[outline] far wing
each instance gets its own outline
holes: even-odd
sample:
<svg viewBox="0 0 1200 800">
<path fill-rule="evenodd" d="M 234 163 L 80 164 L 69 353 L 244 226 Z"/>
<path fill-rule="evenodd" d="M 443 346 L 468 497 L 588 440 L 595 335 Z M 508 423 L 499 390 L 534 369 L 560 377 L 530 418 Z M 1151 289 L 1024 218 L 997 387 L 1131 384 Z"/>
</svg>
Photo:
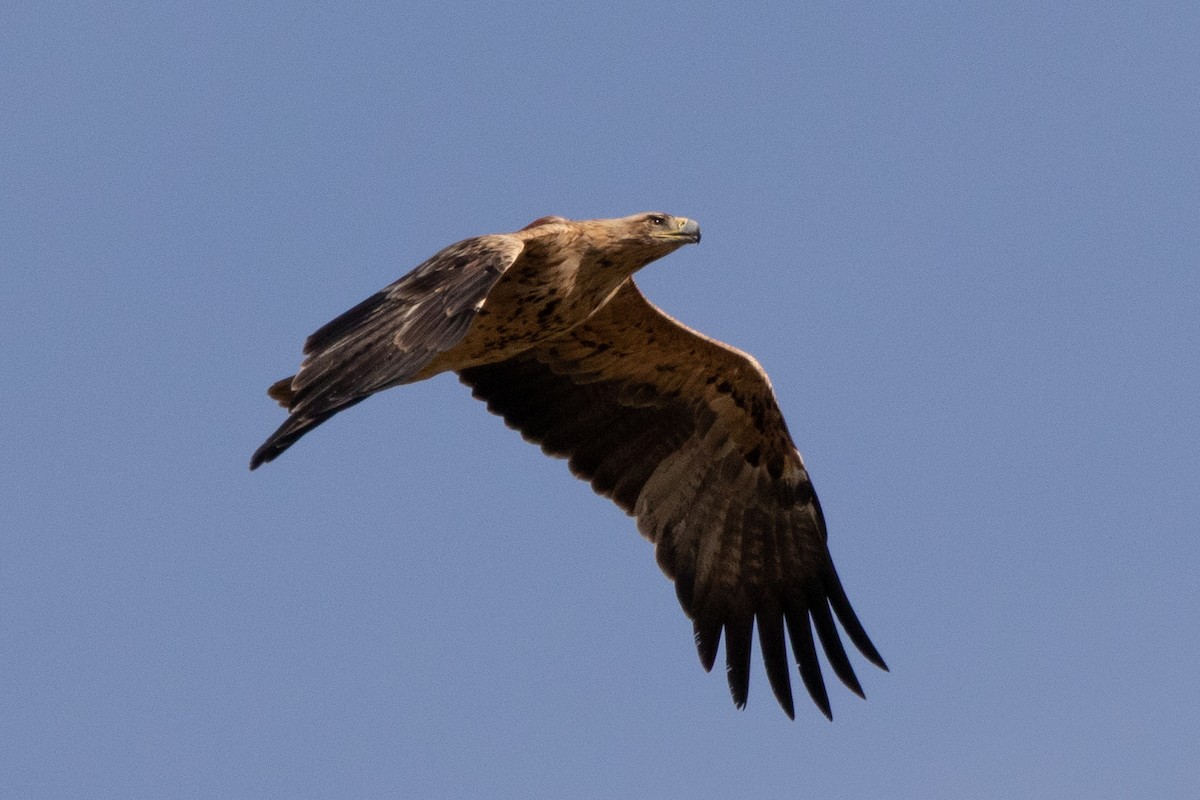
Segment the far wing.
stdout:
<svg viewBox="0 0 1200 800">
<path fill-rule="evenodd" d="M 724 630 L 729 684 L 736 705 L 746 703 L 754 623 L 758 626 L 765 666 L 775 695 L 789 716 L 794 715 L 784 628 L 810 696 L 827 716 L 832 715 L 811 632 L 814 627 L 836 675 L 857 694 L 863 694 L 832 620 L 835 613 L 847 635 L 870 661 L 886 669 L 845 595 L 827 547 L 825 523 L 813 487 L 788 432 L 765 373 L 750 356 L 687 328 L 656 309 L 629 280 L 608 304 L 570 334 L 507 361 L 463 370 L 459 377 L 493 411 L 550 455 L 568 458 L 572 471 L 637 518 L 639 530 L 656 545 L 657 562 L 674 582 L 681 605 L 692 621 L 703 667 L 711 669 Z"/>
<path fill-rule="evenodd" d="M 300 372 L 273 385 L 268 393 L 291 412 L 287 421 L 256 451 L 251 461 L 251 469 L 274 459 L 303 435 L 333 415 L 379 391 L 409 381 L 437 355 L 462 340 L 494 284 L 523 251 L 523 241 L 507 234 L 471 238 L 447 247 L 403 277 L 317 330 L 307 340 Z"/>
</svg>

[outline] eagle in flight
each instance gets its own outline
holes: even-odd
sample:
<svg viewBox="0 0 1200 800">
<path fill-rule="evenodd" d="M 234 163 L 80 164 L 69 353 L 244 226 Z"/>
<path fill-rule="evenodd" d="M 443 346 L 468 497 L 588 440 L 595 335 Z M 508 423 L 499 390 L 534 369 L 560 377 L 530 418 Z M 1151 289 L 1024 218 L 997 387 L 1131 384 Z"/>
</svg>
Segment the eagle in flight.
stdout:
<svg viewBox="0 0 1200 800">
<path fill-rule="evenodd" d="M 684 326 L 648 302 L 631 279 L 637 270 L 702 236 L 696 221 L 660 213 L 643 213 L 617 219 L 575 221 L 555 216 L 541 218 L 515 233 L 474 237 L 445 248 L 395 282 L 320 328 L 307 339 L 299 372 L 270 386 L 269 393 L 290 415 L 252 456 L 251 470 L 274 459 L 312 428 L 377 392 L 452 370 L 489 409 L 549 455 L 567 459 L 571 471 L 635 518 L 640 532 L 654 544 L 657 563 L 674 583 L 681 606 L 692 621 L 701 663 L 711 671 L 724 633 L 728 684 L 737 707 L 746 704 L 755 624 L 770 686 L 788 716 L 795 718 L 785 630 L 806 689 L 826 717 L 833 718 L 812 635 L 814 628 L 834 673 L 856 694 L 863 695 L 834 623 L 835 614 L 847 636 L 870 662 L 887 669 L 849 603 L 831 559 L 822 509 L 763 370 L 751 356 Z"/>
</svg>

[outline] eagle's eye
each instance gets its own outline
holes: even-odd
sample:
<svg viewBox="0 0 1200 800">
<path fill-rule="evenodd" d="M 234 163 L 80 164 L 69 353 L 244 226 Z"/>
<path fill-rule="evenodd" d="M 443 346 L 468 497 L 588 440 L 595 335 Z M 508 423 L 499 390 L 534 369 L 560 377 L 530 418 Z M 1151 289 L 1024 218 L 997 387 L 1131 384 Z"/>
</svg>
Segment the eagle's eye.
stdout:
<svg viewBox="0 0 1200 800">
<path fill-rule="evenodd" d="M 652 226 L 658 227 L 662 227 L 666 225 L 666 220 L 664 216 L 658 215 L 653 215 L 649 217 L 649 221 Z"/>
</svg>

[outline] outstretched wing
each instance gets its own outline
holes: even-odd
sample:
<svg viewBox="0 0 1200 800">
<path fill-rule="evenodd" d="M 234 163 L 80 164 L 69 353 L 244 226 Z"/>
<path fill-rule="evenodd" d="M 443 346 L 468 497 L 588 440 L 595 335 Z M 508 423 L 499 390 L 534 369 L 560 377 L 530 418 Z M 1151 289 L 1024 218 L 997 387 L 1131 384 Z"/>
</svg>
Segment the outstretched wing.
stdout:
<svg viewBox="0 0 1200 800">
<path fill-rule="evenodd" d="M 405 276 L 320 328 L 308 338 L 304 350 L 306 356 L 298 373 L 273 385 L 268 392 L 291 412 L 288 420 L 252 455 L 251 469 L 274 459 L 308 431 L 335 414 L 384 389 L 409 381 L 438 354 L 447 350 L 463 338 L 496 281 L 521 254 L 524 244 L 517 236 L 491 235 L 468 239 L 445 248 Z"/>
<path fill-rule="evenodd" d="M 756 621 L 765 665 L 774 694 L 789 716 L 794 716 L 785 634 L 790 638 L 803 682 L 826 717 L 832 715 L 811 632 L 814 627 L 837 677 L 861 697 L 862 693 L 833 621 L 835 613 L 848 637 L 871 662 L 887 669 L 851 607 L 832 563 L 821 509 L 801 459 L 789 435 L 766 374 L 750 356 L 687 328 L 655 308 L 628 280 L 608 304 L 566 336 L 505 361 L 461 370 L 460 377 L 490 409 L 550 455 L 568 458 L 572 471 L 637 519 L 639 530 L 655 544 L 658 563 L 674 584 L 683 609 L 693 621 L 697 646 L 705 670 L 711 669 L 724 630 L 728 680 L 735 704 L 743 706 L 747 698 L 753 630 Z"/>
</svg>

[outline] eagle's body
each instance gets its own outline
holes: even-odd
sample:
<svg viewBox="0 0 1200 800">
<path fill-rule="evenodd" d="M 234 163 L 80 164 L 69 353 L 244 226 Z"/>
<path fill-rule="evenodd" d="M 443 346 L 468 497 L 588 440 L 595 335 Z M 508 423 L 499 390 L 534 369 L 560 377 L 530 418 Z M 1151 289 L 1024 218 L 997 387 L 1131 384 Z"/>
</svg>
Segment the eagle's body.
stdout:
<svg viewBox="0 0 1200 800">
<path fill-rule="evenodd" d="M 693 620 L 702 663 L 711 669 L 724 630 L 730 688 L 739 707 L 746 701 L 753 627 L 756 620 L 770 684 L 790 717 L 793 713 L 784 628 L 810 694 L 828 716 L 830 711 L 809 622 L 815 628 L 835 673 L 855 692 L 862 693 L 837 634 L 830 608 L 866 658 L 886 669 L 846 599 L 827 549 L 824 518 L 802 461 L 790 437 L 765 373 L 750 356 L 688 329 L 647 302 L 629 278 L 641 267 L 700 237 L 699 227 L 692 221 L 652 212 L 614 220 L 575 221 L 546 217 L 515 233 L 477 237 L 449 246 L 405 276 L 311 335 L 299 373 L 272 386 L 269 393 L 290 411 L 289 419 L 253 454 L 252 469 L 275 458 L 311 428 L 379 390 L 452 371 L 509 424 L 549 454 L 568 458 L 572 471 L 637 518 L 640 531 L 655 543 L 658 563 L 674 582 L 682 607 Z"/>
</svg>

